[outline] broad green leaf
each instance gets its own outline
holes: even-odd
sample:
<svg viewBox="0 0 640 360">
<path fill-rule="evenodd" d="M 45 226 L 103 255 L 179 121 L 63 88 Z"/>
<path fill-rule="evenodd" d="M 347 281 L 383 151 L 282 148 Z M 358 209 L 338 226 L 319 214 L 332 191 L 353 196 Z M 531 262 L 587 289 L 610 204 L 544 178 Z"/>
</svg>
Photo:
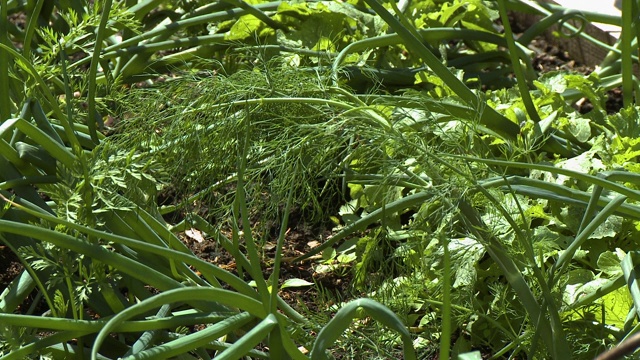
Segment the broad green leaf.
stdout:
<svg viewBox="0 0 640 360">
<path fill-rule="evenodd" d="M 320 8 L 320 5 L 326 5 L 326 9 L 331 12 L 341 14 L 351 21 L 348 23 L 352 26 L 357 26 L 358 32 L 367 36 L 376 36 L 384 32 L 388 25 L 378 16 L 373 15 L 366 12 L 360 11 L 353 7 L 340 2 L 329 2 L 316 5 Z"/>
<path fill-rule="evenodd" d="M 602 297 L 601 302 L 604 309 L 605 319 L 605 323 L 608 325 L 614 326 L 621 329 L 624 328 L 625 321 L 629 312 L 634 305 L 628 290 L 624 287 L 616 290 Z"/>
<path fill-rule="evenodd" d="M 568 124 L 567 129 L 578 141 L 583 142 L 587 142 L 591 137 L 591 131 L 590 120 L 585 118 L 574 118 L 568 120 Z"/>
<path fill-rule="evenodd" d="M 591 239 L 595 239 L 614 238 L 620 231 L 622 227 L 623 218 L 619 216 L 611 216 L 606 219 L 604 223 L 599 226 L 589 237 Z"/>
<path fill-rule="evenodd" d="M 594 278 L 593 273 L 585 269 L 578 269 L 570 272 L 571 276 L 570 283 L 565 288 L 563 295 L 563 302 L 569 306 L 578 300 L 583 296 L 591 293 L 600 288 L 601 285 L 607 283 L 609 280 L 602 278 Z"/>
<path fill-rule="evenodd" d="M 600 254 L 597 261 L 598 269 L 604 273 L 611 278 L 622 275 L 621 258 L 615 253 L 611 251 L 607 251 Z"/>
<path fill-rule="evenodd" d="M 558 93 L 562 93 L 566 91 L 567 87 L 567 81 L 565 77 L 565 73 L 559 72 L 549 72 L 542 75 L 539 79 L 534 81 L 534 85 L 540 90 L 544 93 L 553 92 Z"/>
<path fill-rule="evenodd" d="M 254 36 L 263 37 L 270 35 L 275 35 L 275 30 L 270 28 L 262 21 L 253 15 L 244 15 L 239 18 L 238 21 L 234 23 L 229 32 L 225 35 L 225 39 L 230 41 L 252 39 Z"/>
<path fill-rule="evenodd" d="M 297 18 L 310 16 L 314 11 L 310 9 L 308 3 L 296 3 L 282 2 L 278 7 L 277 14 L 284 15 L 293 16 Z"/>
<path fill-rule="evenodd" d="M 449 249 L 451 256 L 452 263 L 455 264 L 453 279 L 455 279 L 452 286 L 456 288 L 472 286 L 477 282 L 477 273 L 476 269 L 477 263 L 485 254 L 484 246 L 480 244 L 477 240 L 470 238 L 463 238 L 461 239 L 451 239 L 449 243 Z"/>
</svg>

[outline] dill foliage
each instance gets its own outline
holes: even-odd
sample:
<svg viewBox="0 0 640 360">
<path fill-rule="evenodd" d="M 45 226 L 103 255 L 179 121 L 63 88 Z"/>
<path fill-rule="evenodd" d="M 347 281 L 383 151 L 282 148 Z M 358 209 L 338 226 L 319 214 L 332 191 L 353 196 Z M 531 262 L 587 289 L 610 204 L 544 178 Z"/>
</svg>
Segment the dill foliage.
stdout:
<svg viewBox="0 0 640 360">
<path fill-rule="evenodd" d="M 175 198 L 193 200 L 183 206 L 206 206 L 210 214 L 223 216 L 229 212 L 235 190 L 236 172 L 241 163 L 245 166 L 244 174 L 249 199 L 256 207 L 259 200 L 262 213 L 279 210 L 290 189 L 294 190 L 294 203 L 299 210 L 308 211 L 311 216 L 320 216 L 324 207 L 340 193 L 339 178 L 345 161 L 353 134 L 348 123 L 354 116 L 344 116 L 346 106 L 341 92 L 328 86 L 328 78 L 321 74 L 286 68 L 260 70 L 243 70 L 228 76 L 217 74 L 203 74 L 179 77 L 151 87 L 133 89 L 123 95 L 122 121 L 112 143 L 121 148 L 132 149 L 160 163 L 168 176 L 161 181 L 173 185 Z M 248 145 L 247 158 L 242 158 L 244 144 Z"/>
</svg>

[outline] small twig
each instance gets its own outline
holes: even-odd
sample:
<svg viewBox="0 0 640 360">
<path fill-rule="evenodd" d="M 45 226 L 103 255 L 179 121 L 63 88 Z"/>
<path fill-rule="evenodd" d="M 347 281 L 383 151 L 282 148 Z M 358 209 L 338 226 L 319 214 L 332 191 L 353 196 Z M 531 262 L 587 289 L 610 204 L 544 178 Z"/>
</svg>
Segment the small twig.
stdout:
<svg viewBox="0 0 640 360">
<path fill-rule="evenodd" d="M 599 355 L 595 360 L 617 360 L 622 359 L 626 355 L 630 354 L 637 349 L 640 345 L 640 333 L 636 333 L 619 344 L 615 347 Z"/>
</svg>

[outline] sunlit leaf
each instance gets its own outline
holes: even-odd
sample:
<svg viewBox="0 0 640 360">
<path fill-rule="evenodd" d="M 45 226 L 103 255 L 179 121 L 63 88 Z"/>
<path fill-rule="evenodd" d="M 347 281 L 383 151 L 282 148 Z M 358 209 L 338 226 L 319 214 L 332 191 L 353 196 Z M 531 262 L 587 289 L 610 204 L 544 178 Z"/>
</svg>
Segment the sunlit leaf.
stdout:
<svg viewBox="0 0 640 360">
<path fill-rule="evenodd" d="M 295 278 L 291 279 L 286 279 L 280 287 L 282 289 L 293 287 L 302 287 L 313 286 L 314 284 L 303 279 Z"/>
</svg>

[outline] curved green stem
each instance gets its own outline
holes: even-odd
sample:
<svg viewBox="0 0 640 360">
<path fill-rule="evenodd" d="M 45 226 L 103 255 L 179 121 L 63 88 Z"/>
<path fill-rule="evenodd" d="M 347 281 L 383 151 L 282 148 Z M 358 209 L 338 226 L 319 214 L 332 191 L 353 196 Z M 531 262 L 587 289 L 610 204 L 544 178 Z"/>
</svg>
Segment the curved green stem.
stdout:
<svg viewBox="0 0 640 360">
<path fill-rule="evenodd" d="M 515 74 L 518 87 L 523 102 L 530 119 L 536 123 L 540 122 L 540 117 L 531 97 L 525 74 L 522 68 L 521 60 L 516 53 L 516 47 L 514 38 L 509 21 L 505 0 L 498 0 L 498 5 L 504 29 L 504 35 L 508 48 L 513 70 Z"/>
<path fill-rule="evenodd" d="M 442 63 L 438 59 L 415 35 L 398 21 L 394 16 L 390 14 L 378 0 L 365 0 L 368 5 L 380 16 L 388 23 L 402 40 L 406 47 L 416 53 L 425 63 L 435 73 L 441 78 L 446 85 L 468 105 L 473 108 L 478 110 L 478 115 L 480 124 L 488 129 L 499 137 L 510 139 L 516 138 L 520 131 L 519 126 L 500 114 L 493 108 L 483 106 L 482 102 L 478 95 L 470 89 L 454 74 Z"/>
</svg>

